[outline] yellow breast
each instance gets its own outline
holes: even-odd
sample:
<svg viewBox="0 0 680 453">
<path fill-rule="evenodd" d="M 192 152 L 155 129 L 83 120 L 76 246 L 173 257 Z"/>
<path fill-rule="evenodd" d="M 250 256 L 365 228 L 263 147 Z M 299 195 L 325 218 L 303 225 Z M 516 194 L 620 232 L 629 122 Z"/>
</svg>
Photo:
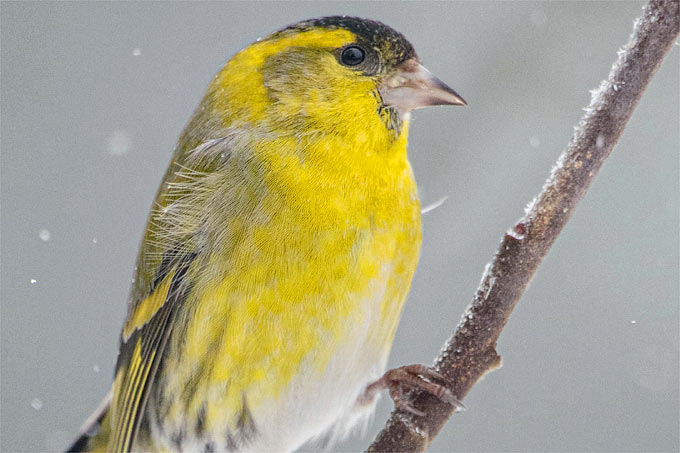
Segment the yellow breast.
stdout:
<svg viewBox="0 0 680 453">
<path fill-rule="evenodd" d="M 314 148 L 319 155 L 343 149 L 342 137 L 314 141 L 282 137 L 253 143 L 254 154 L 230 157 L 231 176 L 246 175 L 246 180 L 223 195 L 229 199 L 229 207 L 219 211 L 223 218 L 214 223 L 225 226 L 209 240 L 221 245 L 212 253 L 201 256 L 191 279 L 196 282 L 189 305 L 195 307 L 185 329 L 173 339 L 183 352 L 168 359 L 178 361 L 168 367 L 174 370 L 167 383 L 169 393 L 192 386 L 191 394 L 204 393 L 213 405 L 194 398 L 176 402 L 170 410 L 179 420 L 205 409 L 205 428 L 226 423 L 233 429 L 246 404 L 251 412 L 264 402 L 283 397 L 292 379 L 302 373 L 322 373 L 352 326 L 367 322 L 373 323 L 364 340 L 366 350 L 374 351 L 376 360 L 388 352 L 417 261 L 421 242 L 420 207 L 410 165 L 406 158 L 406 133 L 381 153 L 352 150 L 362 154 L 363 165 L 352 168 L 346 156 L 315 159 Z M 304 146 L 304 157 L 295 151 Z"/>
</svg>

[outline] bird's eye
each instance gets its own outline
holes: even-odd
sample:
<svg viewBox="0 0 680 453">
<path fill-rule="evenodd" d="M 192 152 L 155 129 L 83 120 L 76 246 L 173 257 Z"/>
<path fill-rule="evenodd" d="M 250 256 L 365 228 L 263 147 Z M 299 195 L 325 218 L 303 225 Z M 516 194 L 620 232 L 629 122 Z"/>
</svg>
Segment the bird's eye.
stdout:
<svg viewBox="0 0 680 453">
<path fill-rule="evenodd" d="M 365 58 L 365 52 L 360 48 L 356 46 L 349 46 L 343 50 L 341 56 L 341 60 L 344 65 L 351 66 L 355 66 L 363 62 Z"/>
</svg>

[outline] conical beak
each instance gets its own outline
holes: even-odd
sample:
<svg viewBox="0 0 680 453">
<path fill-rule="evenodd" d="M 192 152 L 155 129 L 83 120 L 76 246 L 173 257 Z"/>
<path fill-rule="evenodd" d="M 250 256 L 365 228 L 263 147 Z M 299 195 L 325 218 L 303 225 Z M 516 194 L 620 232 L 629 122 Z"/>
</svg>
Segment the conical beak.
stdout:
<svg viewBox="0 0 680 453">
<path fill-rule="evenodd" d="M 456 105 L 467 106 L 466 101 L 457 93 L 413 58 L 401 64 L 394 73 L 383 82 L 379 88 L 380 94 L 385 105 L 392 106 L 402 113 L 429 106 L 442 105 Z"/>
</svg>

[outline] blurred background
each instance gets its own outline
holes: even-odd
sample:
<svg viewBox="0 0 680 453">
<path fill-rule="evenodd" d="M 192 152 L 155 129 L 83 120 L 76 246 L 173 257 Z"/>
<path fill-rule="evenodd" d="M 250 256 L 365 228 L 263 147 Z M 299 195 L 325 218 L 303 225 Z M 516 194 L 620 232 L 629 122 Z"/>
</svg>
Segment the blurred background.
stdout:
<svg viewBox="0 0 680 453">
<path fill-rule="evenodd" d="M 424 206 L 447 196 L 445 204 L 424 216 L 424 242 L 421 260 L 391 355 L 390 366 L 430 362 L 454 329 L 502 235 L 522 215 L 525 204 L 535 197 L 590 99 L 589 90 L 598 86 L 630 33 L 643 1 L 612 2 L 148 3 L 2 3 L 1 26 L 1 208 L 1 450 L 6 451 L 57 451 L 66 447 L 109 388 L 136 254 L 148 211 L 179 134 L 215 72 L 236 51 L 272 31 L 302 19 L 329 14 L 357 15 L 384 21 L 408 36 L 428 68 L 466 97 L 469 108 L 432 108 L 414 113 L 409 150 Z M 498 347 L 505 366 L 480 381 L 464 401 L 469 410 L 455 415 L 432 444 L 431 451 L 678 451 L 679 311 L 679 50 L 676 44 L 652 82 L 614 152 L 541 267 L 502 334 Z M 341 452 L 365 449 L 382 425 L 393 404 L 384 396 L 369 428 L 333 448 Z"/>
</svg>

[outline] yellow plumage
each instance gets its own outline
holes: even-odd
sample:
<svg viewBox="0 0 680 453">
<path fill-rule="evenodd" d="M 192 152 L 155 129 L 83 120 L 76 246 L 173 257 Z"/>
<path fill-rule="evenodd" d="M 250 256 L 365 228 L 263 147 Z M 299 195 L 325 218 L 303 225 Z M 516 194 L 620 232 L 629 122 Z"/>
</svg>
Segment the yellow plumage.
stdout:
<svg viewBox="0 0 680 453">
<path fill-rule="evenodd" d="M 328 18 L 299 24 L 257 42 L 232 57 L 212 81 L 201 104 L 184 130 L 148 221 L 123 333 L 110 410 L 98 419 L 103 431 L 87 441 L 86 448 L 116 450 L 291 450 L 335 427 L 336 432 L 346 430 L 373 407 L 362 408 L 358 401 L 367 385 L 381 376 L 417 262 L 421 240 L 420 205 L 406 150 L 409 109 L 386 106 L 382 86 L 398 65 L 416 58 L 406 39 L 382 24 L 350 18 Z M 380 66 L 376 71 L 345 64 L 343 49 L 361 43 L 366 61 L 372 55 Z"/>
</svg>

